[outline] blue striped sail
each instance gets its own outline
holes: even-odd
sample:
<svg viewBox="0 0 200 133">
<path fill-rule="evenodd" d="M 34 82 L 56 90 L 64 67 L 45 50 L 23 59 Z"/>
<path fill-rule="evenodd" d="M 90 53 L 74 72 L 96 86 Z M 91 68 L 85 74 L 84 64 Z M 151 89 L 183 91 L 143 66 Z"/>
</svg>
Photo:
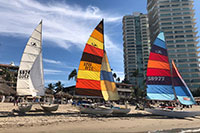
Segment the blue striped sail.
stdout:
<svg viewBox="0 0 200 133">
<path fill-rule="evenodd" d="M 104 100 L 108 101 L 111 100 L 119 100 L 119 98 L 116 86 L 113 78 L 111 69 L 109 63 L 107 55 L 105 51 L 104 50 L 104 54 L 102 62 L 101 71 L 101 91 L 104 98 Z"/>
<path fill-rule="evenodd" d="M 196 103 L 191 92 L 190 91 L 188 87 L 182 78 L 173 60 L 172 61 L 172 71 L 173 83 L 176 95 L 180 103 L 186 105 L 191 105 Z"/>
<path fill-rule="evenodd" d="M 162 31 L 157 37 L 152 46 L 151 51 L 149 57 L 147 69 L 147 77 L 146 81 L 147 87 L 147 99 L 154 100 L 165 100 L 163 101 L 173 100 L 175 99 L 174 92 L 172 85 L 171 74 L 170 70 L 170 66 L 168 58 L 167 50 L 165 42 L 164 34 Z"/>
</svg>

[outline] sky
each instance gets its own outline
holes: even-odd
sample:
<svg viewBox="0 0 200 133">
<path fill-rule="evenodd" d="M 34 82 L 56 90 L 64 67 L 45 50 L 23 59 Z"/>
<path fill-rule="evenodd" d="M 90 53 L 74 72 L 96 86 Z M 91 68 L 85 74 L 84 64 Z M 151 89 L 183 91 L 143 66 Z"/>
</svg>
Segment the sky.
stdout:
<svg viewBox="0 0 200 133">
<path fill-rule="evenodd" d="M 105 46 L 111 67 L 113 70 L 121 80 L 124 78 L 123 51 L 122 21 L 123 16 L 132 14 L 134 12 L 147 13 L 146 8 L 147 0 L 14 0 L 0 0 L 0 14 L 1 18 L 0 25 L 0 64 L 9 64 L 14 61 L 15 65 L 19 65 L 26 44 L 31 34 L 42 19 L 43 25 L 42 34 L 43 38 L 42 42 L 43 48 L 43 61 L 45 85 L 59 81 L 60 81 L 66 86 L 75 85 L 75 80 L 68 80 L 68 76 L 73 69 L 78 69 L 83 50 L 90 35 L 98 23 L 104 18 L 104 30 Z M 196 19 L 198 31 L 200 31 L 200 0 L 194 0 L 195 17 Z"/>
</svg>

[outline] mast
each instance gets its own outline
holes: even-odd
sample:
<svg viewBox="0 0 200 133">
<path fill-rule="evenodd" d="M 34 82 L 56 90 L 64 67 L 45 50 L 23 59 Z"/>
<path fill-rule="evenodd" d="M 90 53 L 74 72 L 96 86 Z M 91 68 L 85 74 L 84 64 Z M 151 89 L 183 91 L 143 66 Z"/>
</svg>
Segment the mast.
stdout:
<svg viewBox="0 0 200 133">
<path fill-rule="evenodd" d="M 100 79 L 101 85 L 100 83 L 101 87 L 101 90 L 103 97 L 105 101 L 115 100 L 119 100 L 119 98 L 115 82 L 114 81 L 114 77 L 113 79 L 112 73 L 109 62 L 106 51 L 105 46 L 105 44 L 103 48 L 104 50 L 104 55 L 102 60 L 101 69 Z M 103 26 L 103 35 L 104 33 L 104 24 Z M 103 38 L 103 42 L 105 43 L 104 39 L 104 35 Z M 101 20 L 104 21 L 104 19 Z"/>
</svg>

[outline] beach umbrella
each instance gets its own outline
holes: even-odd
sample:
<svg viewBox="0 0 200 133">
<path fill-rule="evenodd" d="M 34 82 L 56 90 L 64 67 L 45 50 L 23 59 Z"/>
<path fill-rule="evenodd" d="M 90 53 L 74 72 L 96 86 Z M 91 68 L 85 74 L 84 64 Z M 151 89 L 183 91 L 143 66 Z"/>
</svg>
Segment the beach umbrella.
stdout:
<svg viewBox="0 0 200 133">
<path fill-rule="evenodd" d="M 11 88 L 11 87 L 4 83 L 0 83 L 0 94 L 5 95 L 15 95 L 16 93 L 16 91 Z"/>
<path fill-rule="evenodd" d="M 73 98 L 71 97 L 73 96 L 68 93 L 60 91 L 61 92 L 56 93 L 56 96 L 60 97 L 71 98 Z"/>
</svg>

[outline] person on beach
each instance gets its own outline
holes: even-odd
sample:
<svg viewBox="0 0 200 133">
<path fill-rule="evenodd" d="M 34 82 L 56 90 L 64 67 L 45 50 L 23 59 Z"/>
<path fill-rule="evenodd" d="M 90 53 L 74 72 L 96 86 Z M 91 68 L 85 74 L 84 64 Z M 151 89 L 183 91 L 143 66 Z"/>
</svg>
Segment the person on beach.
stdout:
<svg viewBox="0 0 200 133">
<path fill-rule="evenodd" d="M 15 105 L 18 106 L 18 97 L 16 95 L 14 98 L 14 107 Z"/>
</svg>

